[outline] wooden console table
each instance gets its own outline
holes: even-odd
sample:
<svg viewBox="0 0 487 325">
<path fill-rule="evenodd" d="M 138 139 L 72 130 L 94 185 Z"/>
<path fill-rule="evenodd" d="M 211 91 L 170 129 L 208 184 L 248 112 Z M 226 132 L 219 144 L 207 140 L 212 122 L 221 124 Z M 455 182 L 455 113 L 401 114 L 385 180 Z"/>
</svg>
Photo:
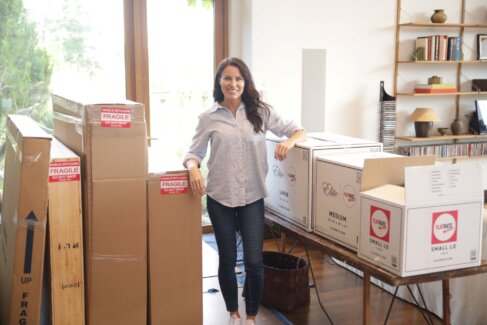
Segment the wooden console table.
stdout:
<svg viewBox="0 0 487 325">
<path fill-rule="evenodd" d="M 443 312 L 443 324 L 450 325 L 450 292 L 449 281 L 451 278 L 462 277 L 487 272 L 487 260 L 482 260 L 480 266 L 440 272 L 404 277 L 394 274 L 357 256 L 355 252 L 325 238 L 309 232 L 283 219 L 268 211 L 265 212 L 265 221 L 268 226 L 281 232 L 281 247 L 283 252 L 286 235 L 290 235 L 318 248 L 326 254 L 339 260 L 363 272 L 363 324 L 370 325 L 370 277 L 373 277 L 385 283 L 395 287 L 436 281 L 442 280 Z"/>
</svg>

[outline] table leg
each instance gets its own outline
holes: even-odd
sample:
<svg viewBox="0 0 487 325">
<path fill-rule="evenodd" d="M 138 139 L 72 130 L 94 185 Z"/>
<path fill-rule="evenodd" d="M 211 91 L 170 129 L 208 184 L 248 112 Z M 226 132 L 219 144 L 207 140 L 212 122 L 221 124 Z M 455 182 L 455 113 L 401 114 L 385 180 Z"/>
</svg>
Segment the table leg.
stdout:
<svg viewBox="0 0 487 325">
<path fill-rule="evenodd" d="M 370 274 L 365 272 L 364 271 L 363 279 L 364 283 L 363 284 L 363 324 L 365 325 L 369 325 L 370 323 Z"/>
<path fill-rule="evenodd" d="M 444 279 L 446 280 L 442 280 L 443 303 L 443 324 L 448 325 L 452 324 L 451 323 L 450 318 L 450 298 L 451 298 L 450 294 L 449 279 Z"/>
<path fill-rule="evenodd" d="M 280 241 L 281 239 L 280 246 L 280 251 L 285 253 L 286 245 L 286 234 L 283 230 L 283 232 L 281 232 L 281 237 Z"/>
</svg>

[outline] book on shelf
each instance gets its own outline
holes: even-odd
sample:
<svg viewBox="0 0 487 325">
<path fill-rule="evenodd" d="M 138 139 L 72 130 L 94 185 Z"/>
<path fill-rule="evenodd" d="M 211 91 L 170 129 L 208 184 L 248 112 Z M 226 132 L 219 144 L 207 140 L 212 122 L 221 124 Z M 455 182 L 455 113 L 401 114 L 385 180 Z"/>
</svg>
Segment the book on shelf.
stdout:
<svg viewBox="0 0 487 325">
<path fill-rule="evenodd" d="M 416 83 L 415 88 L 422 89 L 455 89 L 456 91 L 456 85 L 454 84 L 448 84 L 443 83 L 439 84 L 417 84 Z"/>
<path fill-rule="evenodd" d="M 448 51 L 447 60 L 452 61 L 460 61 L 461 59 L 461 38 L 457 36 L 451 36 L 453 37 L 448 37 Z"/>
<path fill-rule="evenodd" d="M 455 84 L 416 84 L 414 89 L 414 93 L 453 93 L 457 92 L 457 88 Z"/>
<path fill-rule="evenodd" d="M 474 143 L 444 144 L 433 145 L 415 146 L 399 146 L 397 149 L 397 153 L 408 156 L 413 156 L 434 155 L 439 158 L 444 158 L 484 156 L 487 155 L 487 142 L 476 142 Z"/>
<path fill-rule="evenodd" d="M 455 93 L 458 91 L 454 88 L 414 88 L 414 93 Z"/>
<path fill-rule="evenodd" d="M 455 57 L 457 61 L 460 60 L 460 46 L 461 42 L 459 37 L 450 37 L 447 35 L 441 34 L 443 35 L 434 35 L 418 37 L 415 41 L 415 51 L 413 57 L 414 60 L 419 61 L 441 61 L 454 60 Z"/>
<path fill-rule="evenodd" d="M 427 56 L 428 50 L 428 42 L 427 38 L 417 38 L 415 42 L 415 60 L 418 61 L 426 61 L 428 60 Z"/>
</svg>

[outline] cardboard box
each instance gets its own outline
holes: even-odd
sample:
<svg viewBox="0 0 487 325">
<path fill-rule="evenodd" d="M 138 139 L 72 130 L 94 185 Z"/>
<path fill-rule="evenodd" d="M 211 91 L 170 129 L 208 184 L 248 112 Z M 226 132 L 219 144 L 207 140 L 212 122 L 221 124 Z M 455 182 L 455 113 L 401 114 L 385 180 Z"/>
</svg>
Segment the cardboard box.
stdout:
<svg viewBox="0 0 487 325">
<path fill-rule="evenodd" d="M 0 225 L 0 324 L 38 324 L 40 320 L 40 311 L 45 245 L 46 219 L 48 196 L 48 175 L 50 155 L 51 136 L 44 132 L 30 117 L 17 115 L 9 115 L 7 122 L 4 191 L 4 197 L 2 215 L 2 221 Z"/>
<path fill-rule="evenodd" d="M 408 276 L 475 266 L 480 265 L 483 201 L 479 176 L 480 170 L 478 164 L 467 165 L 461 164 L 439 164 L 439 165 L 407 167 L 403 170 L 404 182 L 384 181 L 379 186 L 362 183 L 360 241 L 358 255 L 400 276 Z M 392 169 L 395 167 L 384 164 L 368 169 L 368 163 L 372 164 L 379 159 L 366 161 L 364 169 L 364 178 L 373 178 L 374 171 Z"/>
<path fill-rule="evenodd" d="M 201 199 L 195 196 L 189 188 L 188 176 L 187 171 L 175 171 L 160 173 L 150 173 L 148 180 L 149 224 L 149 260 L 150 324 L 203 324 L 202 289 L 202 255 L 201 222 Z"/>
<path fill-rule="evenodd" d="M 52 95 L 53 107 L 53 126 L 56 137 L 67 146 L 83 158 L 86 154 L 90 154 L 90 161 L 96 161 L 96 164 L 86 164 L 86 178 L 92 180 L 100 180 L 130 178 L 145 178 L 147 174 L 147 136 L 144 107 L 142 104 L 126 100 L 106 101 L 89 101 L 73 100 L 57 95 Z"/>
<path fill-rule="evenodd" d="M 362 152 L 364 153 L 342 154 L 327 155 L 322 157 L 318 156 L 316 162 L 316 169 L 314 185 L 315 198 L 313 203 L 314 207 L 313 232 L 332 240 L 346 247 L 355 251 L 357 251 L 360 222 L 360 187 L 364 162 L 367 159 L 400 157 L 402 156 L 384 152 Z"/>
<path fill-rule="evenodd" d="M 383 144 L 371 140 L 353 137 L 333 133 L 325 132 L 311 132 L 307 134 L 308 138 L 316 139 L 336 143 L 345 146 L 350 146 L 355 147 L 360 146 L 365 147 L 381 145 Z"/>
<path fill-rule="evenodd" d="M 51 158 L 49 168 L 49 207 L 48 211 L 49 233 L 50 268 L 45 269 L 49 271 L 52 314 L 52 324 L 85 324 L 84 295 L 83 250 L 83 241 L 80 158 L 54 137 L 51 148 Z"/>
<path fill-rule="evenodd" d="M 308 231 L 312 231 L 312 223 L 313 213 L 312 209 L 314 162 L 317 156 L 329 154 L 375 151 L 382 151 L 382 145 L 379 143 L 363 143 L 357 138 L 357 144 L 349 143 L 345 144 L 334 141 L 321 140 L 310 138 L 303 142 L 297 144 L 289 151 L 286 159 L 280 162 L 274 158 L 275 147 L 284 139 L 270 135 L 266 140 L 267 150 L 267 158 L 269 166 L 269 170 L 266 180 L 268 195 L 265 199 L 265 207 L 285 219 L 295 224 Z"/>
<path fill-rule="evenodd" d="M 73 100 L 53 94 L 54 126 L 54 133 L 66 145 L 82 157 L 85 263 L 86 320 L 88 324 L 144 324 L 147 319 L 147 189 L 146 185 L 147 171 L 147 141 L 144 108 L 142 104 L 126 101 L 87 101 Z"/>
</svg>

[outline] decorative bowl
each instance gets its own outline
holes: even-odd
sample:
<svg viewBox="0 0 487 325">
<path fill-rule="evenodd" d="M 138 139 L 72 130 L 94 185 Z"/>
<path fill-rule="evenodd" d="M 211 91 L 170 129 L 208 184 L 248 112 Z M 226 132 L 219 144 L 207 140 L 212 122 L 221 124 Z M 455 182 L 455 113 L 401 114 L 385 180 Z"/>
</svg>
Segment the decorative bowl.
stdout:
<svg viewBox="0 0 487 325">
<path fill-rule="evenodd" d="M 448 127 L 441 127 L 437 128 L 437 129 L 439 133 L 439 134 L 443 136 L 447 134 L 449 129 Z"/>
</svg>

